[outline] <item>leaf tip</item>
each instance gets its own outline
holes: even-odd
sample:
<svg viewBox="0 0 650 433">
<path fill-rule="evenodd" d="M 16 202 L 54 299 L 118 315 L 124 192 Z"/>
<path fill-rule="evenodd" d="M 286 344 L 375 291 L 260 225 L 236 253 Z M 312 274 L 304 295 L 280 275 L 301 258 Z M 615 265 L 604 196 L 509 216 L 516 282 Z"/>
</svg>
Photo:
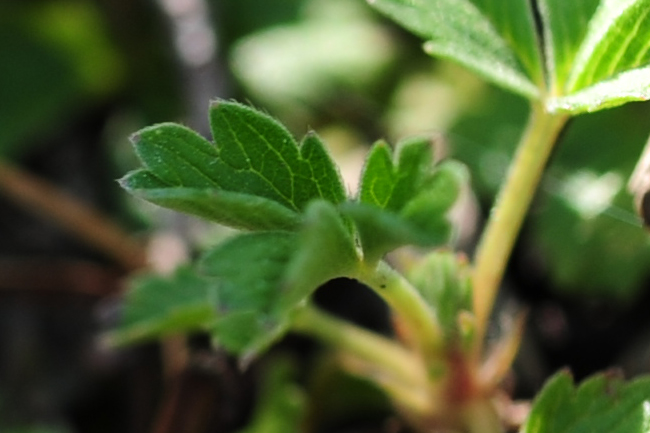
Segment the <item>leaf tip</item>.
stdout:
<svg viewBox="0 0 650 433">
<path fill-rule="evenodd" d="M 209 109 L 215 109 L 217 108 L 225 102 L 226 102 L 225 100 L 221 98 L 217 98 L 210 101 L 209 105 Z"/>
<path fill-rule="evenodd" d="M 129 136 L 130 143 L 137 144 L 140 142 L 141 138 L 141 131 L 137 131 Z"/>
</svg>

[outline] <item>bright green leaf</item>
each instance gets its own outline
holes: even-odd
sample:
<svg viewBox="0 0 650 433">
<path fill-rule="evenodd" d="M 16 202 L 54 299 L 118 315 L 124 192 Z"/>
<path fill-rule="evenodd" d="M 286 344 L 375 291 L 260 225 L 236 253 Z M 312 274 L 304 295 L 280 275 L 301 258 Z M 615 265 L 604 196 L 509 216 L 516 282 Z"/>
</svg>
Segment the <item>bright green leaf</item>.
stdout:
<svg viewBox="0 0 650 433">
<path fill-rule="evenodd" d="M 549 72 L 549 85 L 551 89 L 550 94 L 555 95 L 563 95 L 566 81 L 573 66 L 575 57 L 586 33 L 588 24 L 600 1 L 596 0 L 575 0 L 571 1 L 561 0 L 539 0 L 538 4 L 543 26 L 547 64 Z"/>
<path fill-rule="evenodd" d="M 644 101 L 650 99 L 650 65 L 621 73 L 610 79 L 599 82 L 589 87 L 563 97 L 550 98 L 546 105 L 550 112 L 569 112 L 573 114 L 596 111 L 621 105 L 631 101 Z"/>
<path fill-rule="evenodd" d="M 471 0 L 473 4 L 481 10 L 491 21 L 495 28 L 516 54 L 527 73 L 534 83 L 543 84 L 544 78 L 537 34 L 530 0 L 512 0 L 504 1 L 482 0 Z"/>
<path fill-rule="evenodd" d="M 193 330 L 208 329 L 216 318 L 217 306 L 216 285 L 200 277 L 192 269 L 180 268 L 172 277 L 168 278 L 160 276 L 150 275 L 139 277 L 133 280 L 131 288 L 127 293 L 122 321 L 118 329 L 109 334 L 108 339 L 112 344 L 124 344 L 143 339 L 157 338 L 165 335 L 186 332 Z"/>
<path fill-rule="evenodd" d="M 499 33 L 491 21 L 473 4 L 467 0 L 368 0 L 370 4 L 406 28 L 426 39 L 425 50 L 430 54 L 453 60 L 461 64 L 495 83 L 530 99 L 538 98 L 539 90 L 527 76 L 508 43 Z M 523 13 L 525 8 L 512 6 L 506 21 L 499 24 L 504 31 L 506 23 L 517 23 L 517 31 L 527 27 L 528 14 L 516 17 L 517 13 Z M 517 45 L 517 52 L 521 53 L 530 47 L 531 29 L 526 29 L 523 35 L 507 32 L 507 39 L 516 39 L 522 42 Z M 533 59 L 535 54 L 529 53 L 522 59 L 528 68 L 535 68 Z"/>
<path fill-rule="evenodd" d="M 604 80 L 612 78 L 617 74 L 647 65 L 650 60 L 650 0 L 603 0 L 598 8 L 589 24 L 587 33 L 574 61 L 574 65 L 567 81 L 567 93 L 573 93 Z M 610 97 L 617 96 L 614 92 Z"/>
<path fill-rule="evenodd" d="M 394 162 L 388 144 L 384 142 L 379 142 L 374 145 L 367 158 L 361 180 L 359 199 L 363 203 L 371 204 L 381 208 L 398 212 L 420 190 L 425 178 L 431 170 L 433 157 L 431 143 L 426 139 L 417 138 L 400 143 L 396 152 L 396 162 Z"/>
<path fill-rule="evenodd" d="M 647 433 L 650 429 L 650 377 L 642 377 L 626 383 L 619 377 L 614 374 L 600 374 L 586 380 L 576 388 L 568 372 L 560 372 L 549 380 L 535 400 L 530 415 L 521 430 L 522 433 Z"/>
</svg>

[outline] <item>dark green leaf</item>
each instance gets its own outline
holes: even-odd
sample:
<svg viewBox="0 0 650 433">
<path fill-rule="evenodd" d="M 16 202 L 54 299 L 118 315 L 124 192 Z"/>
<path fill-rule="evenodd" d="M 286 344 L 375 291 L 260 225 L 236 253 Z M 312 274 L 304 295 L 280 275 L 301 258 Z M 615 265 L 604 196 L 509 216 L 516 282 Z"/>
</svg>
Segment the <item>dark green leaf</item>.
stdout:
<svg viewBox="0 0 650 433">
<path fill-rule="evenodd" d="M 311 199 L 322 198 L 335 203 L 345 200 L 345 194 L 340 177 L 322 143 L 318 137 L 312 134 L 307 135 L 300 147 L 282 125 L 269 116 L 238 103 L 222 101 L 216 101 L 210 111 L 210 120 L 213 135 L 220 158 L 214 164 L 223 189 L 258 195 L 275 200 L 291 209 L 302 210 Z"/>
<path fill-rule="evenodd" d="M 164 123 L 142 129 L 131 137 L 136 153 L 149 173 L 167 186 L 171 187 L 220 188 L 220 179 L 214 165 L 218 157 L 217 149 L 197 133 L 190 129 L 181 125 L 170 123 Z"/>
<path fill-rule="evenodd" d="M 232 227 L 253 230 L 293 230 L 301 223 L 297 214 L 276 202 L 262 197 L 214 189 L 184 188 L 166 188 L 162 185 L 155 185 L 157 179 L 146 171 L 135 171 L 122 180 L 122 186 L 136 196 L 163 207 L 191 214 Z"/>
<path fill-rule="evenodd" d="M 255 310 L 242 310 L 222 314 L 211 329 L 215 344 L 223 347 L 231 353 L 239 354 L 242 365 L 245 365 L 279 339 L 289 330 L 289 317 L 272 318 L 261 314 Z"/>
<path fill-rule="evenodd" d="M 378 260 L 386 253 L 399 247 L 407 245 L 428 246 L 440 245 L 448 240 L 451 227 L 444 214 L 430 216 L 438 225 L 437 229 L 429 231 L 421 229 L 416 225 L 401 217 L 395 213 L 362 203 L 351 202 L 341 205 L 341 209 L 344 214 L 353 220 L 357 227 L 364 254 L 364 260 L 371 262 Z"/>
<path fill-rule="evenodd" d="M 600 374 L 586 380 L 576 389 L 569 373 L 560 372 L 548 381 L 534 402 L 530 415 L 521 430 L 522 433 L 578 433 L 582 432 L 599 433 L 647 433 L 650 429 L 650 377 L 642 377 L 626 383 L 619 377 L 614 374 Z"/>
<path fill-rule="evenodd" d="M 288 232 L 263 232 L 239 235 L 219 245 L 205 254 L 201 261 L 201 269 L 206 275 L 217 278 L 219 285 L 219 295 L 220 316 L 224 318 L 218 322 L 215 331 L 215 338 L 222 344 L 246 358 L 254 356 L 280 337 L 286 328 L 287 312 L 276 311 L 282 294 L 281 288 L 287 266 L 296 247 L 296 235 Z"/>
<path fill-rule="evenodd" d="M 467 67 L 493 82 L 531 99 L 538 98 L 539 90 L 527 76 L 512 50 L 490 20 L 473 4 L 468 0 L 369 0 L 370 4 L 406 28 L 428 40 L 424 48 L 430 54 L 453 60 Z M 531 29 L 526 27 L 530 22 L 530 15 L 525 5 L 509 7 L 507 18 L 499 24 L 504 31 L 506 23 L 517 23 L 517 31 L 525 30 L 523 35 L 507 32 L 507 39 L 519 39 L 522 43 L 516 45 L 516 52 L 522 53 L 531 47 Z M 536 53 L 529 53 L 521 58 L 529 69 L 534 67 Z M 515 15 L 519 13 L 525 14 L 520 16 Z"/>
<path fill-rule="evenodd" d="M 217 278 L 219 286 L 220 319 L 214 327 L 216 339 L 222 344 L 248 359 L 262 351 L 286 332 L 293 312 L 316 288 L 330 279 L 346 275 L 357 264 L 358 260 L 353 240 L 341 217 L 331 203 L 321 200 L 308 205 L 303 225 L 298 233 L 282 232 L 264 232 L 239 235 L 207 252 L 203 258 L 201 268 L 206 275 Z"/>
<path fill-rule="evenodd" d="M 126 296 L 123 317 L 120 327 L 109 335 L 109 341 L 114 344 L 124 344 L 143 339 L 157 338 L 164 335 L 184 332 L 201 329 L 207 330 L 217 318 L 217 304 L 216 285 L 200 277 L 192 270 L 181 267 L 172 277 L 168 278 L 160 276 L 149 275 L 137 278 L 132 281 L 132 285 Z"/>
<path fill-rule="evenodd" d="M 271 308 L 277 296 L 277 290 L 283 277 L 286 266 L 296 245 L 296 238 L 295 234 L 284 232 L 265 232 L 240 235 L 230 239 L 207 252 L 201 260 L 201 269 L 204 274 L 219 279 L 219 299 L 220 309 L 223 313 L 237 310 L 254 309 L 264 313 L 270 313 Z"/>
<path fill-rule="evenodd" d="M 181 125 L 169 123 L 156 125 L 142 130 L 133 136 L 136 151 L 146 169 L 129 174 L 121 183 L 131 192 L 160 205 L 187 212 L 224 224 L 250 229 L 294 229 L 299 215 L 310 200 L 321 198 L 337 204 L 346 198 L 339 174 L 319 138 L 313 134 L 308 134 L 299 147 L 284 127 L 269 116 L 237 103 L 218 101 L 210 110 L 211 125 L 216 144 L 212 144 L 193 131 Z"/>
<path fill-rule="evenodd" d="M 542 19 L 549 79 L 550 95 L 561 95 L 565 93 L 565 84 L 573 66 L 575 57 L 586 33 L 588 24 L 601 0 L 575 0 L 571 1 L 561 0 L 539 0 L 538 5 Z"/>
<path fill-rule="evenodd" d="M 347 275 L 355 267 L 359 260 L 353 240 L 349 230 L 345 225 L 341 217 L 331 203 L 321 200 L 310 204 L 306 210 L 304 224 L 299 233 L 298 244 L 288 269 L 284 283 L 285 293 L 283 297 L 284 308 L 288 309 L 299 303 L 312 293 L 317 288 L 331 279 Z"/>
</svg>

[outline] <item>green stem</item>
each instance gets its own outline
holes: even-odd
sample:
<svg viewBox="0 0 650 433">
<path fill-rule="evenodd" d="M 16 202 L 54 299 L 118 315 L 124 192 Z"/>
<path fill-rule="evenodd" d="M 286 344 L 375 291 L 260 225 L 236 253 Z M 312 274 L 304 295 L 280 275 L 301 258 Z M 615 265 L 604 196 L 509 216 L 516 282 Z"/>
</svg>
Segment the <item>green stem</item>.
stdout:
<svg viewBox="0 0 650 433">
<path fill-rule="evenodd" d="M 314 337 L 346 353 L 351 354 L 380 368 L 391 374 L 397 379 L 407 384 L 417 384 L 422 381 L 421 368 L 416 357 L 394 341 L 359 327 L 322 311 L 308 304 L 298 311 L 292 322 L 292 330 L 304 334 Z"/>
<path fill-rule="evenodd" d="M 475 353 L 478 357 L 481 351 L 491 310 L 510 254 L 549 157 L 559 134 L 569 117 L 565 115 L 550 114 L 540 104 L 535 104 L 532 108 L 527 128 L 518 147 L 515 158 L 511 164 L 507 179 L 501 190 L 491 213 L 475 257 L 475 266 L 473 276 L 473 307 L 476 318 Z"/>
<path fill-rule="evenodd" d="M 433 359 L 440 353 L 443 343 L 443 334 L 434 312 L 416 289 L 401 275 L 384 262 L 379 262 L 376 267 L 362 267 L 355 278 L 375 291 L 378 295 L 384 299 L 398 317 L 401 323 L 406 326 L 407 337 L 413 339 L 418 348 L 424 355 L 425 359 Z"/>
<path fill-rule="evenodd" d="M 468 433 L 503 433 L 504 431 L 501 421 L 494 407 L 490 401 L 486 399 L 479 399 L 468 404 L 462 409 L 465 427 Z"/>
</svg>

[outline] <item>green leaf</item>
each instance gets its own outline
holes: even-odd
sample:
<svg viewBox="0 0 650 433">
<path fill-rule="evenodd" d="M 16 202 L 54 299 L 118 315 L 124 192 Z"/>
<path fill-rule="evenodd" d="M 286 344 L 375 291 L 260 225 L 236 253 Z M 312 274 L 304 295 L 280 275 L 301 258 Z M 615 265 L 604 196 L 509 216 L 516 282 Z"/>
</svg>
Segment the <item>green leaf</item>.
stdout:
<svg viewBox="0 0 650 433">
<path fill-rule="evenodd" d="M 296 211 L 304 209 L 308 202 L 316 198 L 322 198 L 335 203 L 345 200 L 345 192 L 338 172 L 319 138 L 313 134 L 308 134 L 299 147 L 286 129 L 271 117 L 238 103 L 222 101 L 216 101 L 212 106 L 210 113 L 210 121 L 213 135 L 220 157 L 215 165 L 224 189 L 258 195 L 273 199 Z"/>
<path fill-rule="evenodd" d="M 550 82 L 550 95 L 561 95 L 565 93 L 565 83 L 573 67 L 575 57 L 586 33 L 588 24 L 601 0 L 576 0 L 572 1 L 558 0 L 538 0 L 538 6 L 542 20 L 544 35 L 547 64 Z"/>
<path fill-rule="evenodd" d="M 218 280 L 219 284 L 219 310 L 221 319 L 215 327 L 215 337 L 219 343 L 247 358 L 254 356 L 274 342 L 286 330 L 287 311 L 277 311 L 282 284 L 288 263 L 296 246 L 296 234 L 287 232 L 262 232 L 239 235 L 221 244 L 209 251 L 202 257 L 200 267 L 203 273 Z"/>
<path fill-rule="evenodd" d="M 586 35 L 575 60 L 575 64 L 567 84 L 568 90 L 573 92 L 613 76 L 618 73 L 645 65 L 650 61 L 650 0 L 602 0 L 591 21 Z"/>
<path fill-rule="evenodd" d="M 586 380 L 576 389 L 569 373 L 562 371 L 549 380 L 535 400 L 530 415 L 521 430 L 522 433 L 577 433 L 581 432 L 600 433 L 647 433 L 650 429 L 650 377 L 642 377 L 626 383 L 615 374 L 600 374 Z"/>
<path fill-rule="evenodd" d="M 507 17 L 498 23 L 497 28 L 479 8 L 467 0 L 368 0 L 370 4 L 409 30 L 426 39 L 425 50 L 430 54 L 456 61 L 494 83 L 533 100 L 539 96 L 539 89 L 526 75 L 523 68 L 518 62 L 515 53 L 508 45 L 507 39 L 520 41 L 515 48 L 518 53 L 522 53 L 531 48 L 532 29 L 525 28 L 532 22 L 524 4 L 508 6 Z M 536 69 L 535 53 L 527 53 L 522 59 L 528 70 Z M 504 31 L 508 23 L 517 25 L 517 34 L 506 32 L 506 40 L 499 34 L 497 29 Z M 523 28 L 525 33 L 518 34 Z M 481 0 L 481 6 L 486 7 Z"/>
<path fill-rule="evenodd" d="M 123 178 L 121 184 L 134 195 L 157 205 L 194 215 L 232 227 L 253 230 L 294 230 L 299 226 L 300 220 L 297 214 L 276 202 L 262 197 L 214 189 L 184 188 L 167 188 L 148 172 L 142 170 L 130 173 L 127 177 Z"/>
<path fill-rule="evenodd" d="M 647 66 L 620 73 L 611 79 L 603 81 L 564 97 L 550 98 L 547 104 L 548 110 L 554 112 L 569 112 L 573 114 L 578 114 L 586 112 L 592 112 L 614 107 L 633 101 L 644 101 L 650 99 L 650 66 Z"/>
<path fill-rule="evenodd" d="M 622 104 L 634 100 L 645 100 L 650 98 L 650 78 L 648 78 L 648 66 L 650 56 L 650 0 L 602 0 L 588 24 L 587 30 L 579 49 L 573 58 L 565 58 L 565 63 L 571 61 L 572 65 L 562 92 L 557 98 L 551 98 L 547 104 L 549 111 L 566 111 L 575 114 L 587 111 L 594 111 Z M 581 16 L 586 16 L 593 5 L 587 3 L 586 10 Z"/>
<path fill-rule="evenodd" d="M 201 261 L 201 271 L 219 281 L 219 307 L 220 319 L 216 323 L 214 329 L 217 342 L 238 353 L 246 360 L 256 355 L 282 336 L 288 329 L 293 311 L 318 287 L 330 279 L 346 275 L 359 261 L 350 231 L 332 204 L 323 199 L 310 204 L 306 210 L 304 221 L 299 233 L 281 232 L 266 232 L 252 233 L 236 236 L 206 253 Z"/>
<path fill-rule="evenodd" d="M 337 211 L 332 204 L 323 200 L 319 200 L 310 204 L 305 213 L 304 222 L 299 234 L 297 247 L 287 271 L 283 285 L 285 292 L 282 300 L 288 309 L 301 302 L 317 288 L 331 279 L 347 275 L 358 264 L 359 260 L 353 239 L 348 228 Z"/>
<path fill-rule="evenodd" d="M 172 123 L 159 124 L 142 130 L 132 137 L 136 151 L 145 168 L 132 173 L 122 180 L 123 186 L 133 193 L 160 205 L 187 212 L 225 224 L 248 229 L 288 229 L 296 227 L 297 213 L 303 210 L 309 201 L 319 197 L 337 204 L 346 198 L 339 174 L 319 138 L 313 134 L 308 134 L 299 147 L 286 129 L 272 118 L 255 110 L 233 102 L 217 101 L 210 110 L 211 127 L 216 144 L 210 143 L 191 129 Z M 267 213 L 270 221 L 264 221 L 263 215 Z"/>
<path fill-rule="evenodd" d="M 491 21 L 496 30 L 512 49 L 527 73 L 534 83 L 541 85 L 545 82 L 539 49 L 539 43 L 530 0 L 512 0 L 504 1 L 482 0 L 471 0 L 473 4 L 483 12 Z"/>
<path fill-rule="evenodd" d="M 434 310 L 448 340 L 457 340 L 460 336 L 460 330 L 458 326 L 458 316 L 461 311 L 471 311 L 472 307 L 471 293 L 470 268 L 467 259 L 447 251 L 437 251 L 427 255 L 408 271 L 408 278 L 420 292 L 423 297 Z"/>
<path fill-rule="evenodd" d="M 364 260 L 371 263 L 378 260 L 388 252 L 405 245 L 429 246 L 440 245 L 448 240 L 451 228 L 449 223 L 444 215 L 437 219 L 440 224 L 439 229 L 432 232 L 422 230 L 397 214 L 363 203 L 350 202 L 341 205 L 341 212 L 353 220 L 357 227 L 364 254 Z"/>
<path fill-rule="evenodd" d="M 295 234 L 284 232 L 264 232 L 239 235 L 230 239 L 207 252 L 201 260 L 200 270 L 206 275 L 217 278 L 219 282 L 219 299 L 220 311 L 226 313 L 232 311 L 251 309 L 267 314 L 271 312 L 279 283 L 282 279 L 285 268 L 295 247 L 296 241 Z"/>
<path fill-rule="evenodd" d="M 465 169 L 457 163 L 447 162 L 437 166 L 432 165 L 432 148 L 428 140 L 419 138 L 403 142 L 399 145 L 394 162 L 387 144 L 382 142 L 377 143 L 370 152 L 362 176 L 359 198 L 359 202 L 347 203 L 341 206 L 341 211 L 356 223 L 363 250 L 365 260 L 373 262 L 378 259 L 387 252 L 400 246 L 411 244 L 423 246 L 439 245 L 447 241 L 451 232 L 451 227 L 446 214 L 459 196 L 461 184 L 465 182 L 467 175 Z"/>
<path fill-rule="evenodd" d="M 208 329 L 217 316 L 217 304 L 216 285 L 198 276 L 193 270 L 186 268 L 179 268 L 173 276 L 169 278 L 155 275 L 148 275 L 136 278 L 131 283 L 131 287 L 126 296 L 123 317 L 119 328 L 108 335 L 108 341 L 113 344 L 125 344 L 144 339 L 158 338 L 164 335 L 186 332 L 193 330 Z"/>
<path fill-rule="evenodd" d="M 397 162 L 394 164 L 389 145 L 382 141 L 375 144 L 369 154 L 362 174 L 359 197 L 361 202 L 370 204 L 393 211 L 399 211 L 414 195 L 423 182 L 423 179 L 431 169 L 433 156 L 430 140 L 417 138 L 400 143 L 396 155 Z"/>
</svg>

